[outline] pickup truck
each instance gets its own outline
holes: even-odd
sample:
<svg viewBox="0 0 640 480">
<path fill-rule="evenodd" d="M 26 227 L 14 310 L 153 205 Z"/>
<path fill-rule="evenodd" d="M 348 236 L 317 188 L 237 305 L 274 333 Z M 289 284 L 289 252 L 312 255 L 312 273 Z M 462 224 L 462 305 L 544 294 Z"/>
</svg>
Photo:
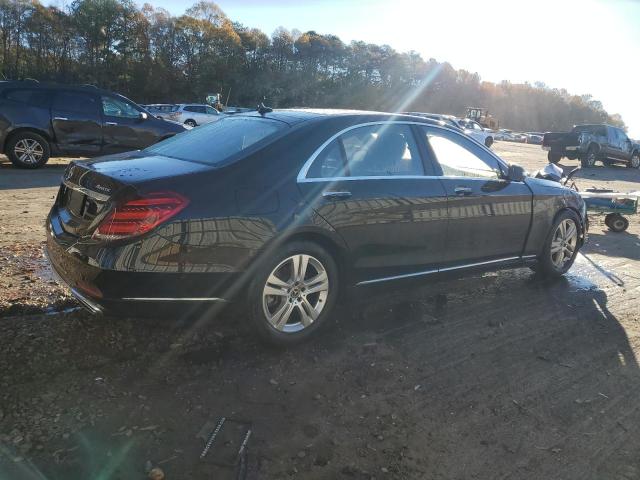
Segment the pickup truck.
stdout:
<svg viewBox="0 0 640 480">
<path fill-rule="evenodd" d="M 606 166 L 616 163 L 623 163 L 632 168 L 640 168 L 640 144 L 633 142 L 621 128 L 602 124 L 574 126 L 571 132 L 561 133 L 555 132 L 545 133 L 542 144 L 542 148 L 547 151 L 549 161 L 554 163 L 565 157 L 571 159 L 579 159 L 582 167 L 593 167 L 597 161 L 601 161 Z"/>
</svg>

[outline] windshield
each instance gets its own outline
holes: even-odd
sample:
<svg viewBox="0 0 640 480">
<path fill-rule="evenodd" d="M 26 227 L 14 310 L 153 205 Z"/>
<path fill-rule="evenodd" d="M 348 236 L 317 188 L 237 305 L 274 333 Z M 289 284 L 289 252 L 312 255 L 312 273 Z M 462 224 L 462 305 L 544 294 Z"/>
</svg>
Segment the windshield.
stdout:
<svg viewBox="0 0 640 480">
<path fill-rule="evenodd" d="M 175 136 L 146 149 L 145 152 L 186 160 L 215 165 L 288 127 L 285 123 L 264 118 L 250 117 L 232 117 L 222 119 L 217 122 L 198 127 L 190 131 Z"/>
</svg>

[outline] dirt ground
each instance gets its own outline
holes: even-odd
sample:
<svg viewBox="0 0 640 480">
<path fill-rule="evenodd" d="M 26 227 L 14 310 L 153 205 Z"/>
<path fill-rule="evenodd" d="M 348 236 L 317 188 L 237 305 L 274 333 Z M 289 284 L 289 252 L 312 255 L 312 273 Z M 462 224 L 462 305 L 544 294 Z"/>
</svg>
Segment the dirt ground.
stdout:
<svg viewBox="0 0 640 480">
<path fill-rule="evenodd" d="M 250 427 L 246 466 L 247 478 L 256 479 L 635 479 L 640 478 L 640 370 L 635 355 L 640 349 L 640 226 L 634 217 L 627 233 L 609 233 L 599 217 L 592 217 L 590 240 L 567 277 L 550 284 L 541 281 L 528 269 L 492 273 L 437 284 L 407 283 L 362 291 L 339 305 L 330 325 L 310 344 L 281 352 L 263 347 L 245 329 L 241 311 L 234 308 L 218 317 L 164 321 L 94 317 L 79 308 L 52 280 L 42 256 L 43 222 L 56 191 L 65 161 L 31 172 L 0 166 L 0 479 L 144 479 L 149 466 L 161 467 L 168 479 L 236 478 L 236 469 L 218 465 L 231 457 Z M 625 191 L 640 189 L 640 171 L 623 168 L 597 168 L 582 172 L 578 187 L 603 186 Z M 500 142 L 493 148 L 506 159 L 535 171 L 547 162 L 539 146 Z M 208 455 L 200 460 L 206 437 L 221 416 L 229 419 Z"/>
</svg>

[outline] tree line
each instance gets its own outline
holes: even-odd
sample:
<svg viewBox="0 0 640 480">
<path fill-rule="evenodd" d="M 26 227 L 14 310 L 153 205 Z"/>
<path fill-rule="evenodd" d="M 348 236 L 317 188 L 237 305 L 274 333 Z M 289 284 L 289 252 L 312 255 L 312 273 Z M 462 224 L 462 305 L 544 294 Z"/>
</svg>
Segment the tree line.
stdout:
<svg viewBox="0 0 640 480">
<path fill-rule="evenodd" d="M 418 111 L 464 115 L 467 106 L 486 107 L 503 127 L 526 131 L 565 130 L 577 122 L 604 122 L 624 126 L 621 116 L 608 114 L 600 102 L 587 95 L 572 95 L 564 89 L 550 88 L 543 84 L 494 83 L 481 80 L 479 75 L 430 59 L 425 61 L 416 51 L 398 52 L 389 46 L 356 41 L 346 44 L 334 35 L 278 28 L 271 36 L 233 21 L 213 2 L 199 1 L 179 17 L 147 3 L 140 8 L 131 0 L 76 0 L 64 8 L 43 5 L 37 0 L 0 0 L 0 72 L 5 79 L 29 78 L 68 83 L 88 83 L 119 92 L 140 103 L 167 103 L 179 101 L 203 101 L 208 93 L 221 93 L 223 101 L 231 105 L 254 106 L 264 98 L 267 105 L 275 107 L 328 107 L 391 111 Z"/>
</svg>

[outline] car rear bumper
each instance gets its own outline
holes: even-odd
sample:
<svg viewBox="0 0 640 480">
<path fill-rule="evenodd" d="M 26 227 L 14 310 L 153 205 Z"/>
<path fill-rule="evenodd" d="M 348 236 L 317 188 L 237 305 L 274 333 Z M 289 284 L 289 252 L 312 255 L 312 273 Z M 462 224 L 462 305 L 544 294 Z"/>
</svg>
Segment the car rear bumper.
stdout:
<svg viewBox="0 0 640 480">
<path fill-rule="evenodd" d="M 97 262 L 91 260 L 75 247 L 70 248 L 57 240 L 53 232 L 48 227 L 46 251 L 52 270 L 58 281 L 69 288 L 72 294 L 85 308 L 94 313 L 103 313 L 112 315 L 136 317 L 152 317 L 181 315 L 204 305 L 223 304 L 240 291 L 239 284 L 241 275 L 237 273 L 175 273 L 119 271 L 104 269 L 92 264 Z"/>
</svg>

